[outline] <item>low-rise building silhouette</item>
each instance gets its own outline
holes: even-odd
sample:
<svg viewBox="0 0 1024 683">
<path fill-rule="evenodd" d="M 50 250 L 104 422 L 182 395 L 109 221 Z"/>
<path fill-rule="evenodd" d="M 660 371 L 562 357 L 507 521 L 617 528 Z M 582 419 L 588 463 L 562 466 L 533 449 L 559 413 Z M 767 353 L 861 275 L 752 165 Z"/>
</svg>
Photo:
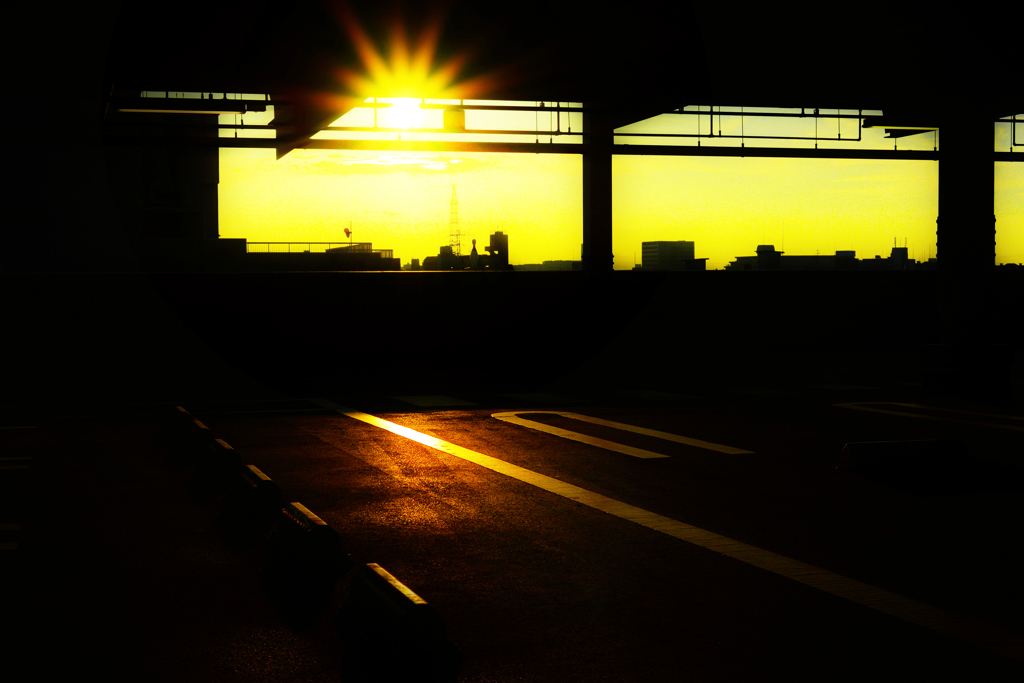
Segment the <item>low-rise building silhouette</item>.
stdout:
<svg viewBox="0 0 1024 683">
<path fill-rule="evenodd" d="M 695 259 L 695 241 L 653 241 L 642 243 L 642 254 L 641 267 L 634 270 L 655 271 L 705 271 L 707 258 Z"/>
<path fill-rule="evenodd" d="M 872 259 L 857 260 L 855 251 L 851 250 L 836 251 L 834 255 L 784 255 L 784 252 L 776 250 L 774 245 L 758 245 L 754 256 L 738 256 L 726 266 L 725 270 L 899 270 L 925 269 L 934 266 L 934 258 L 925 264 L 909 259 L 907 247 L 893 247 L 889 257 L 883 258 L 878 254 Z"/>
<path fill-rule="evenodd" d="M 509 264 L 508 255 L 508 236 L 501 231 L 497 231 L 490 236 L 490 243 L 485 249 L 488 253 L 479 256 L 477 269 L 484 270 L 510 270 L 514 268 Z M 463 270 L 472 269 L 471 255 L 465 254 L 455 254 L 451 245 L 441 246 L 438 255 L 424 258 L 420 269 L 428 271 Z"/>
</svg>

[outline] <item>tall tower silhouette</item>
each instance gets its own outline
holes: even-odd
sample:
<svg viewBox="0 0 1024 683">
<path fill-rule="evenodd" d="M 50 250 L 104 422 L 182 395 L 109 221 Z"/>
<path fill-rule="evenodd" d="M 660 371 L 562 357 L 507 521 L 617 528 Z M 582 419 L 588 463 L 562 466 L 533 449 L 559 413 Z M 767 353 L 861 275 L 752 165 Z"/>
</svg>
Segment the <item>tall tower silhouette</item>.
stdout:
<svg viewBox="0 0 1024 683">
<path fill-rule="evenodd" d="M 454 183 L 450 203 L 449 245 L 451 247 L 453 255 L 457 257 L 461 255 L 461 235 L 458 211 L 458 201 Z"/>
</svg>

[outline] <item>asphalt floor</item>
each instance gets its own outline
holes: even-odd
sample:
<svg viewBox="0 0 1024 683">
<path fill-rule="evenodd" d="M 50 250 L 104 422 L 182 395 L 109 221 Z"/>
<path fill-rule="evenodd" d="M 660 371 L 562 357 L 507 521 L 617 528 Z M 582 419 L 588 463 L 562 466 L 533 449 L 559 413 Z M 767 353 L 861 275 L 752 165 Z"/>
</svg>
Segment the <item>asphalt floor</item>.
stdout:
<svg viewBox="0 0 1024 683">
<path fill-rule="evenodd" d="M 1022 487 L 1015 474 L 1024 463 L 1022 404 L 987 405 L 924 395 L 914 386 L 801 385 L 573 394 L 545 389 L 527 393 L 394 396 L 323 394 L 321 398 L 599 495 L 964 616 L 1011 638 L 1009 655 L 922 627 L 651 530 L 338 413 L 299 396 L 194 403 L 184 407 L 280 485 L 286 500 L 300 501 L 334 527 L 357 567 L 376 561 L 428 601 L 445 618 L 448 638 L 461 652 L 461 681 L 837 680 L 914 678 L 1021 680 L 1024 600 L 1018 585 Z M 229 549 L 214 525 L 224 500 L 197 502 L 187 492 L 192 469 L 172 470 L 154 437 L 169 420 L 170 403 L 26 406 L 4 418 L 0 558 L 8 632 L 4 660 L 27 681 L 98 675 L 108 680 L 283 681 L 386 680 L 395 675 L 386 646 L 371 653 L 331 618 L 348 599 L 352 570 L 338 583 L 325 618 L 299 629 L 267 597 L 261 583 L 267 544 L 239 552 Z M 961 468 L 937 490 L 835 472 L 844 443 L 924 438 L 961 439 L 980 468 Z M 575 413 L 747 449 L 754 455 L 733 456 L 533 410 Z M 492 414 L 512 410 L 537 423 L 668 455 L 647 461 L 492 418 Z"/>
</svg>

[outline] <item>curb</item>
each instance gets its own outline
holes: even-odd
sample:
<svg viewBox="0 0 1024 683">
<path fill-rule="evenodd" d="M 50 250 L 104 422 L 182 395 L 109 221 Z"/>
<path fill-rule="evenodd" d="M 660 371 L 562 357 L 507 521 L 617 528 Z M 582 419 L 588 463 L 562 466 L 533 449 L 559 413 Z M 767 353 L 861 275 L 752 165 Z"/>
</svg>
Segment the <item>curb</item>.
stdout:
<svg viewBox="0 0 1024 683">
<path fill-rule="evenodd" d="M 167 438 L 169 443 L 173 446 L 166 456 L 168 466 L 173 470 L 181 470 L 197 463 L 202 457 L 204 448 L 215 441 L 213 434 L 203 423 L 189 414 L 180 406 L 176 408 L 181 412 L 172 421 L 181 425 L 171 429 Z"/>
<path fill-rule="evenodd" d="M 214 524 L 230 550 L 240 553 L 265 541 L 265 560 L 260 579 L 265 593 L 295 631 L 307 630 L 321 621 L 331 607 L 338 582 L 354 567 L 352 557 L 343 550 L 340 537 L 332 527 L 298 501 L 282 505 L 281 489 L 254 465 L 243 466 L 238 453 L 179 405 L 170 420 L 152 439 L 158 447 L 172 447 L 165 457 L 173 470 L 196 466 L 186 485 L 193 500 L 206 503 L 223 495 L 223 506 Z M 432 606 L 379 565 L 372 563 L 358 567 L 348 586 L 348 598 L 334 614 L 334 624 L 346 643 L 346 664 L 357 678 L 362 677 L 449 683 L 456 681 L 464 656 L 447 638 L 444 619 Z"/>
<path fill-rule="evenodd" d="M 354 654 L 351 664 L 357 673 L 386 674 L 385 678 L 438 682 L 451 682 L 457 679 L 463 659 L 462 653 L 447 639 L 445 622 L 440 614 L 428 603 L 378 564 L 372 563 L 360 567 L 351 580 L 348 600 L 335 614 L 335 623 Z"/>
<path fill-rule="evenodd" d="M 296 629 L 308 628 L 324 617 L 329 607 L 336 586 L 342 575 L 352 567 L 352 558 L 343 551 L 338 533 L 299 502 L 285 504 L 281 510 L 276 527 L 266 542 L 266 560 L 261 580 L 267 594 Z"/>
<path fill-rule="evenodd" d="M 239 479 L 226 495 L 223 508 L 217 518 L 215 523 L 219 532 L 233 551 L 239 552 L 252 548 L 267 538 L 282 509 L 282 495 L 278 486 L 260 470 L 251 464 L 241 468 Z"/>
</svg>

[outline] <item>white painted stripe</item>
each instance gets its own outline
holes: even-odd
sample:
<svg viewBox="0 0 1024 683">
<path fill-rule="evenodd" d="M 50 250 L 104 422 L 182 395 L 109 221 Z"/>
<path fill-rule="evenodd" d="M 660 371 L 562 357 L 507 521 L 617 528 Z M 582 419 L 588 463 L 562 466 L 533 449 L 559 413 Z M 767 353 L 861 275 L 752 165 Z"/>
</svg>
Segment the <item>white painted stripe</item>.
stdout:
<svg viewBox="0 0 1024 683">
<path fill-rule="evenodd" d="M 34 429 L 38 427 L 33 425 L 34 426 L 0 426 L 0 430 L 7 430 L 28 429 Z"/>
<path fill-rule="evenodd" d="M 670 456 L 576 432 L 517 417 L 517 413 L 494 413 L 492 417 L 510 423 L 608 450 L 644 459 L 666 458 Z M 557 414 L 568 417 L 574 415 L 573 413 L 554 413 L 554 411 L 521 411 L 529 413 L 548 413 Z"/>
<path fill-rule="evenodd" d="M 1024 637 L 973 618 L 929 605 L 718 534 L 671 519 L 558 480 L 361 412 L 350 410 L 326 401 L 316 401 L 320 405 L 331 407 L 345 415 L 497 472 L 590 507 L 793 580 L 872 609 L 1018 660 L 1024 660 Z"/>
<path fill-rule="evenodd" d="M 616 451 L 640 457 L 669 457 L 663 455 L 630 447 L 571 431 L 562 429 L 519 417 L 517 415 L 535 413 L 555 415 L 658 438 L 700 448 L 728 454 L 750 454 L 754 452 L 665 432 L 612 421 L 571 412 L 532 410 L 522 410 L 513 412 L 497 413 L 491 416 L 500 420 Z M 648 455 L 638 455 L 631 451 L 637 451 Z"/>
<path fill-rule="evenodd" d="M 27 464 L 16 465 L 12 464 L 0 464 L 0 471 L 13 470 L 27 470 L 31 469 L 31 466 Z"/>
<path fill-rule="evenodd" d="M 15 550 L 19 547 L 17 542 L 0 542 L 0 551 L 7 550 Z"/>
<path fill-rule="evenodd" d="M 438 395 L 427 395 L 423 396 L 397 396 L 391 397 L 404 402 L 420 407 L 438 407 L 461 406 L 471 406 L 477 404 L 467 401 L 450 397 Z"/>
<path fill-rule="evenodd" d="M 832 404 L 836 407 L 886 414 L 938 421 L 968 424 L 1017 431 L 1024 431 L 1024 426 L 1001 424 L 981 421 L 931 415 L 869 407 L 873 405 L 894 405 L 902 407 L 980 416 L 999 419 L 1024 421 L 1024 417 L 992 414 L 927 406 L 916 404 L 889 402 L 856 402 Z"/>
<path fill-rule="evenodd" d="M 0 531 L 17 531 L 23 529 L 21 524 L 14 523 L 12 524 L 0 524 Z"/>
</svg>

